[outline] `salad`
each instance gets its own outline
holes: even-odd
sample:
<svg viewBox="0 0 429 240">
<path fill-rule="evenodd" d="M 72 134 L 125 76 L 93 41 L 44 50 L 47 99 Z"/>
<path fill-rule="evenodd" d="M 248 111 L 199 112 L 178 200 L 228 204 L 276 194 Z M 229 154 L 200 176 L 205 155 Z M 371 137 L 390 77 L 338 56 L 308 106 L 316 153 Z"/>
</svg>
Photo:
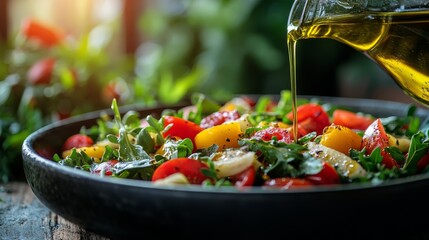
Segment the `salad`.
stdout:
<svg viewBox="0 0 429 240">
<path fill-rule="evenodd" d="M 294 129 L 290 91 L 282 91 L 278 100 L 274 100 L 267 96 L 263 96 L 255 100 L 245 96 L 238 96 L 223 104 L 218 103 L 202 94 L 194 94 L 191 105 L 177 110 L 165 109 L 160 116 L 139 116 L 138 112 L 132 110 L 121 115 L 115 98 L 112 103 L 113 116 L 106 115 L 100 116 L 96 125 L 89 128 L 82 127 L 80 131 L 66 139 L 62 146 L 61 153 L 54 153 L 53 160 L 62 165 L 80 169 L 102 177 L 128 178 L 151 182 L 158 185 L 200 185 L 204 187 L 257 187 L 283 189 L 306 188 L 323 185 L 369 182 L 378 183 L 388 180 L 426 173 L 429 168 L 429 154 L 428 125 L 415 115 L 417 107 L 410 105 L 406 116 L 379 117 L 323 102 L 317 99 L 298 99 L 297 108 L 297 125 Z"/>
</svg>

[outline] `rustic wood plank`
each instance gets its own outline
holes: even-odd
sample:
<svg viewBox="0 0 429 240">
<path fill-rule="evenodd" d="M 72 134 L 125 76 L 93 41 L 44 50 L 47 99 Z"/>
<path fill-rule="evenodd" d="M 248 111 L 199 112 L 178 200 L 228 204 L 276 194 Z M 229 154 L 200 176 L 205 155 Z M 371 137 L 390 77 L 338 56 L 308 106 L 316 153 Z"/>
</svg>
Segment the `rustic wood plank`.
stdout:
<svg viewBox="0 0 429 240">
<path fill-rule="evenodd" d="M 27 240 L 39 239 L 58 240 L 65 239 L 108 240 L 109 238 L 104 237 L 86 230 L 70 222 L 54 213 L 44 206 L 35 196 L 28 184 L 24 182 L 15 182 L 1 185 L 0 186 L 0 239 L 14 239 Z"/>
</svg>

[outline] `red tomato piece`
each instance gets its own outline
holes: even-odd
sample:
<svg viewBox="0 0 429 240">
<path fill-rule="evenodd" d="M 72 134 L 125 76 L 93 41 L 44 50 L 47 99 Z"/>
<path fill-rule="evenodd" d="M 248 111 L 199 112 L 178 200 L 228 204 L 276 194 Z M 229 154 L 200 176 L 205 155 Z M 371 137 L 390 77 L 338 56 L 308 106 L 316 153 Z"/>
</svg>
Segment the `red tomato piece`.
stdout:
<svg viewBox="0 0 429 240">
<path fill-rule="evenodd" d="M 94 143 L 93 139 L 86 135 L 82 134 L 75 134 L 67 138 L 62 147 L 62 151 L 65 151 L 73 148 L 86 147 L 92 146 Z"/>
<path fill-rule="evenodd" d="M 166 127 L 171 124 L 173 125 L 165 132 L 163 134 L 164 137 L 170 136 L 171 137 L 177 137 L 183 139 L 188 138 L 192 140 L 194 147 L 196 146 L 194 140 L 195 136 L 204 129 L 197 124 L 193 122 L 177 117 L 173 116 L 172 116 L 164 116 L 164 127 Z"/>
<path fill-rule="evenodd" d="M 50 84 L 53 70 L 56 61 L 52 58 L 47 58 L 39 60 L 32 65 L 27 73 L 27 79 L 29 83 L 36 85 L 46 85 Z"/>
<path fill-rule="evenodd" d="M 300 126 L 298 126 L 298 133 L 297 137 L 300 138 L 306 135 L 307 133 L 308 135 L 308 132 Z M 294 126 L 290 127 L 290 130 L 293 134 L 293 127 Z M 292 137 L 294 136 L 292 133 Z"/>
<path fill-rule="evenodd" d="M 270 141 L 275 137 L 278 141 L 288 143 L 292 143 L 294 139 L 292 132 L 290 132 L 286 129 L 273 127 L 270 127 L 263 129 L 256 132 L 255 133 L 251 138 L 252 139 L 256 139 L 266 141 Z"/>
<path fill-rule="evenodd" d="M 317 185 L 323 185 L 336 184 L 340 183 L 340 179 L 338 174 L 334 167 L 328 163 L 327 162 L 323 162 L 323 167 L 321 171 L 319 173 L 305 176 L 305 179 L 309 180 L 313 183 Z"/>
<path fill-rule="evenodd" d="M 257 102 L 255 100 L 248 96 L 241 96 L 241 100 L 242 98 L 250 107 L 254 107 L 255 106 Z"/>
<path fill-rule="evenodd" d="M 315 131 L 318 135 L 322 134 L 324 128 L 330 125 L 330 121 L 329 116 L 322 106 L 314 103 L 309 103 L 301 105 L 297 109 L 297 121 L 299 126 L 308 132 L 312 132 Z M 286 115 L 292 121 L 293 119 L 293 112 L 291 112 Z"/>
<path fill-rule="evenodd" d="M 253 165 L 248 168 L 237 174 L 229 177 L 229 178 L 234 185 L 235 186 L 240 188 L 241 187 L 251 186 L 254 184 L 256 172 L 254 167 Z"/>
<path fill-rule="evenodd" d="M 50 47 L 58 44 L 64 39 L 64 35 L 62 31 L 58 28 L 46 24 L 34 19 L 29 18 L 22 22 L 21 30 L 24 36 L 32 40 L 39 42 L 42 46 L 46 47 Z"/>
<path fill-rule="evenodd" d="M 175 173 L 182 173 L 187 179 L 191 184 L 201 184 L 205 180 L 209 178 L 201 172 L 201 169 L 208 168 L 206 164 L 200 161 L 195 159 L 185 158 L 175 158 L 177 159 L 172 159 L 165 162 L 160 165 L 154 172 L 152 176 L 152 181 L 154 181 L 165 178 Z"/>
<path fill-rule="evenodd" d="M 230 111 L 221 111 L 215 112 L 207 116 L 201 120 L 200 125 L 203 128 L 207 128 L 222 124 L 222 123 L 226 122 L 240 118 L 240 114 L 237 110 L 234 110 Z"/>
<path fill-rule="evenodd" d="M 276 178 L 268 180 L 264 182 L 263 186 L 267 187 L 271 187 L 283 189 L 293 189 L 310 187 L 314 186 L 313 182 L 309 180 L 301 178 L 282 177 L 280 178 Z"/>
<path fill-rule="evenodd" d="M 52 159 L 53 155 L 54 157 L 55 152 L 53 148 L 49 146 L 36 146 L 35 149 L 36 152 L 41 156 L 48 159 Z"/>
<path fill-rule="evenodd" d="M 374 120 L 372 118 L 355 113 L 350 111 L 339 109 L 338 109 L 333 112 L 333 123 L 337 125 L 345 126 L 351 129 L 362 130 L 366 130 L 371 124 Z"/>
<path fill-rule="evenodd" d="M 429 165 L 429 153 L 428 153 L 422 157 L 417 163 L 417 172 L 420 173 Z"/>
<path fill-rule="evenodd" d="M 399 167 L 399 165 L 396 160 L 384 149 L 389 146 L 389 139 L 387 135 L 380 119 L 376 119 L 366 130 L 362 139 L 361 150 L 364 146 L 366 149 L 366 153 L 369 154 L 378 147 L 380 148 L 383 159 L 382 163 L 388 168 Z"/>
<path fill-rule="evenodd" d="M 110 176 L 113 174 L 112 169 L 118 162 L 118 160 L 114 159 L 95 165 L 95 167 L 91 169 L 91 173 L 94 174 L 106 176 Z"/>
</svg>

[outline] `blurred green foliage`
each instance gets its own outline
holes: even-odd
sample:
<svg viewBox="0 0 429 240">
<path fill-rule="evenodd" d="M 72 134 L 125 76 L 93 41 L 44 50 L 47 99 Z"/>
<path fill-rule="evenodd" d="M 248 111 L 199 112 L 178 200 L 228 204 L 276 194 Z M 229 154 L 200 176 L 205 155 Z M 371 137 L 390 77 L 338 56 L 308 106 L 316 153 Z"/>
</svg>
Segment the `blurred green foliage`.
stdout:
<svg viewBox="0 0 429 240">
<path fill-rule="evenodd" d="M 32 40 L 30 35 L 23 30 L 10 37 L 9 42 L 2 44 L 0 70 L 0 181 L 5 182 L 23 176 L 21 161 L 21 144 L 30 133 L 51 122 L 86 112 L 109 108 L 113 98 L 117 98 L 119 105 L 131 105 L 149 106 L 157 104 L 172 104 L 188 98 L 193 92 L 202 92 L 218 99 L 228 99 L 232 94 L 243 93 L 273 93 L 278 94 L 280 89 L 288 88 L 289 71 L 285 44 L 286 24 L 291 1 L 264 2 L 259 0 L 237 1 L 224 0 L 220 1 L 201 1 L 147 0 L 141 15 L 138 26 L 144 39 L 135 54 L 130 56 L 112 51 L 112 40 L 120 34 L 120 21 L 115 21 L 106 25 L 97 26 L 89 32 L 82 35 L 69 37 L 57 44 L 47 47 Z M 30 69 L 40 61 L 48 58 L 54 59 L 55 63 L 48 75 L 48 80 L 31 80 Z"/>
<path fill-rule="evenodd" d="M 158 96 L 159 100 L 168 102 L 177 101 L 187 93 L 194 91 L 200 91 L 217 98 L 228 98 L 231 94 L 240 93 L 271 93 L 278 94 L 280 89 L 289 88 L 289 68 L 286 49 L 286 28 L 288 13 L 293 1 L 262 1 L 258 0 L 236 1 L 153 1 L 146 1 L 147 5 L 141 16 L 139 24 L 145 40 L 137 52 L 136 72 L 139 80 L 136 84 L 135 89 L 144 89 L 144 86 L 151 86 L 150 89 L 158 89 Z M 137 94 L 141 96 L 148 94 Z"/>
<path fill-rule="evenodd" d="M 5 182 L 15 178 L 22 178 L 23 174 L 21 160 L 21 146 L 24 139 L 32 132 L 49 123 L 76 115 L 109 107 L 111 103 L 112 97 L 117 97 L 121 94 L 125 96 L 127 87 L 126 81 L 132 69 L 132 64 L 128 56 L 113 58 L 108 55 L 109 51 L 105 50 L 110 46 L 113 30 L 118 27 L 114 25 L 104 26 L 98 26 L 90 32 L 72 39 L 65 38 L 59 43 L 44 45 L 44 41 L 50 42 L 50 35 L 45 33 L 53 30 L 40 30 L 44 24 L 32 19 L 24 22 L 21 30 L 10 38 L 9 42 L 2 44 L 0 68 L 0 155 L 0 181 Z M 115 91 L 111 86 L 122 86 L 123 92 Z M 53 65 L 46 64 L 46 60 L 52 60 Z M 121 96 L 120 100 L 126 103 L 126 98 Z"/>
</svg>

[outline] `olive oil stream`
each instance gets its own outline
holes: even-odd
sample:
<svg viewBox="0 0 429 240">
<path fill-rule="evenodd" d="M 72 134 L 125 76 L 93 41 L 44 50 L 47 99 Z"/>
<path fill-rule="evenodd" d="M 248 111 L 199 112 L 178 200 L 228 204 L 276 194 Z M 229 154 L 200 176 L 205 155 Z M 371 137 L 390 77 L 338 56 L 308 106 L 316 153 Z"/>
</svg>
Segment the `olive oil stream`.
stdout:
<svg viewBox="0 0 429 240">
<path fill-rule="evenodd" d="M 288 27 L 287 38 L 290 66 L 290 74 L 292 101 L 292 110 L 294 113 L 293 123 L 294 139 L 297 139 L 296 92 L 297 94 L 296 73 L 296 47 L 297 41 L 301 39 L 320 38 L 327 38 L 336 40 L 349 46 L 361 52 L 374 61 L 390 75 L 404 92 L 417 101 L 428 106 L 429 106 L 429 11 L 421 11 L 417 12 L 369 12 L 358 14 L 352 14 L 329 18 L 322 18 L 314 20 L 311 24 L 306 24 L 290 23 Z"/>
</svg>

